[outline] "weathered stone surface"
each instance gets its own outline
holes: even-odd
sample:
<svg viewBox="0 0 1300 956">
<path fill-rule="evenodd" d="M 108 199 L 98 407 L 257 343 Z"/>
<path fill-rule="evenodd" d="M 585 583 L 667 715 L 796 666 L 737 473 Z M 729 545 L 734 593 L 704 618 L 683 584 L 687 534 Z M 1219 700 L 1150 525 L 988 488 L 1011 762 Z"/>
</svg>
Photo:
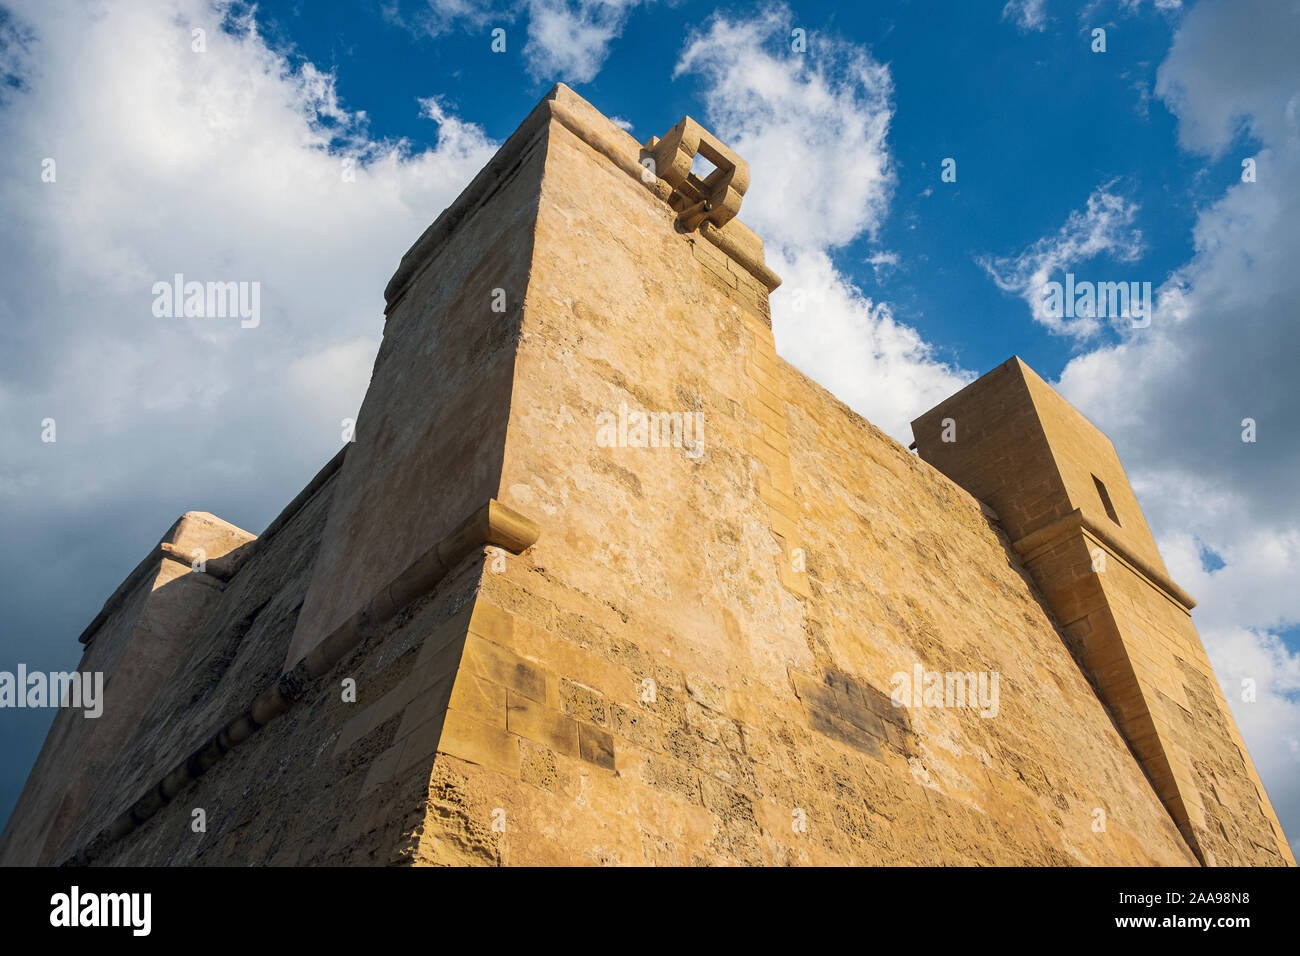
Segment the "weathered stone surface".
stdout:
<svg viewBox="0 0 1300 956">
<path fill-rule="evenodd" d="M 81 639 L 87 646 L 78 670 L 104 673 L 103 714 L 90 720 L 80 710 L 60 710 L 27 784 L 0 842 L 0 862 L 55 863 L 57 849 L 87 810 L 94 788 L 112 769 L 112 762 L 139 732 L 146 710 L 194 648 L 193 639 L 221 597 L 223 581 L 206 571 L 207 565 L 251 544 L 253 536 L 205 512 L 188 512 L 175 523 L 152 554 L 136 570 Z"/>
<path fill-rule="evenodd" d="M 1123 469 L 1108 439 L 1016 357 L 919 418 L 914 424 L 920 455 L 996 508 L 1070 645 L 1189 845 L 1203 862 L 1229 865 L 1295 863 L 1285 836 L 1238 732 L 1189 615 L 1194 602 L 1170 579 Z"/>
<path fill-rule="evenodd" d="M 1091 435 L 1056 471 L 1026 467 L 1015 455 L 1049 453 L 1073 423 L 1049 398 L 1005 410 L 1006 452 L 933 465 L 910 454 L 778 357 L 772 340 L 761 241 L 732 217 L 745 190 L 721 144 L 680 127 L 732 166 L 707 188 L 723 197 L 722 226 L 679 208 L 689 187 L 643 175 L 644 148 L 565 87 L 558 87 L 404 259 L 388 290 L 389 320 L 353 448 L 174 633 L 186 635 L 129 732 L 102 756 L 84 801 L 60 809 L 47 802 L 60 784 L 49 763 L 85 747 L 57 726 L 0 846 L 0 861 L 178 864 L 1141 864 L 1290 862 L 1189 622 L 1149 599 L 1150 581 L 1126 565 L 1098 581 L 1079 567 L 1085 530 L 1059 541 L 1033 538 L 1069 518 L 1091 485 L 1087 465 L 1109 447 Z M 350 620 L 348 650 L 287 709 L 134 827 L 103 836 L 108 826 L 259 692 Z M 541 527 L 531 548 L 465 550 L 428 594 L 410 594 L 390 584 L 492 498 Z M 1135 562 L 1165 573 L 1121 471 L 1104 475 Z M 143 598 L 132 595 L 88 647 L 87 662 L 117 652 Z M 939 675 L 939 703 L 899 690 L 917 672 Z M 979 696 L 977 675 L 998 677 L 996 705 Z M 1165 755 L 1168 778 L 1152 773 L 1145 744 Z M 372 605 L 392 612 L 379 621 L 354 616 Z M 206 810 L 207 832 L 192 831 L 193 809 Z M 494 289 L 505 289 L 506 311 L 493 311 Z"/>
</svg>

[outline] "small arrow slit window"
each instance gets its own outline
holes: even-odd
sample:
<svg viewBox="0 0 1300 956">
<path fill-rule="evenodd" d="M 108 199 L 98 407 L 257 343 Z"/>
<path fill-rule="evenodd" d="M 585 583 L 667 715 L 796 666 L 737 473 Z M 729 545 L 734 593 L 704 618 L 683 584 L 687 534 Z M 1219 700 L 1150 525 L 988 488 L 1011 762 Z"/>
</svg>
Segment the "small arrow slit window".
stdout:
<svg viewBox="0 0 1300 956">
<path fill-rule="evenodd" d="M 1107 490 L 1103 482 L 1094 475 L 1092 477 L 1099 495 L 1101 501 L 1109 518 L 1119 527 L 1120 523 Z"/>
</svg>

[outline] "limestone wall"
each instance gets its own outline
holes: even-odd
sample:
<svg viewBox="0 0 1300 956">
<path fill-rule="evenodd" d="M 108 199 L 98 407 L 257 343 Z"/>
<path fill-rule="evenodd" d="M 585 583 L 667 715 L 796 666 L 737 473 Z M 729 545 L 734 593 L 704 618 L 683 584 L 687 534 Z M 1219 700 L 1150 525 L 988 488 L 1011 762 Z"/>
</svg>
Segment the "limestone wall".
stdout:
<svg viewBox="0 0 1300 956">
<path fill-rule="evenodd" d="M 513 373 L 514 343 L 527 278 L 542 156 L 526 124 L 509 147 L 522 143 L 503 169 L 491 169 L 491 190 L 458 212 L 454 241 L 440 241 L 417 263 L 400 298 L 392 300 L 372 382 L 357 418 L 355 441 L 341 470 L 320 558 L 285 665 L 289 667 L 490 496 L 499 480 Z"/>
<path fill-rule="evenodd" d="M 1165 746 L 1172 777 L 1199 850 L 1209 865 L 1275 865 L 1293 863 L 1287 841 L 1240 734 L 1188 613 L 1168 600 L 1151 600 L 1151 585 L 1123 562 L 1111 562 L 1100 577 L 1110 605 L 1124 610 L 1113 619 L 1130 656 L 1137 680 L 1151 715 L 1152 728 Z"/>
<path fill-rule="evenodd" d="M 461 860 L 461 820 L 504 821 L 481 859 L 505 863 L 1191 863 L 1194 859 L 1049 619 L 1009 544 L 973 499 L 774 356 L 762 295 L 730 261 L 696 235 L 674 232 L 672 210 L 563 126 L 551 125 L 499 497 L 543 525 L 537 545 L 485 575 L 472 633 L 480 653 L 460 664 L 468 701 L 450 706 L 418 858 L 428 863 Z M 894 708 L 890 676 L 919 664 L 931 671 L 998 671 L 1001 683 L 999 715 L 987 719 L 968 709 Z M 600 447 L 597 418 L 622 406 L 645 411 L 699 411 L 705 424 L 698 461 L 684 448 Z M 1098 808 L 1105 811 L 1105 832 L 1092 828 Z"/>
<path fill-rule="evenodd" d="M 1012 545 L 1041 589 L 1068 642 L 1187 843 L 1202 862 L 1239 865 L 1293 863 L 1292 853 L 1240 736 L 1191 620 L 1192 600 L 1170 578 L 1111 442 L 1020 360 L 1015 357 L 913 422 L 919 453 L 967 489 L 986 498 L 1017 537 Z"/>
<path fill-rule="evenodd" d="M 89 809 L 91 795 L 130 742 L 142 732 L 143 714 L 156 696 L 165 691 L 173 673 L 191 651 L 195 631 L 205 623 L 221 591 L 221 580 L 200 569 L 247 545 L 253 536 L 205 512 L 191 512 L 181 517 L 163 537 L 162 542 L 135 570 L 82 637 L 87 646 L 77 668 L 82 674 L 103 673 L 101 714 L 90 719 L 83 709 L 65 708 L 58 712 L 32 772 L 0 840 L 0 864 L 58 863 L 58 850 Z M 203 562 L 193 566 L 191 556 Z"/>
<path fill-rule="evenodd" d="M 471 560 L 387 627 L 349 653 L 304 701 L 234 751 L 140 827 L 106 846 L 91 862 L 97 865 L 385 865 L 412 860 L 426 804 L 433 743 L 402 767 L 381 760 L 398 736 L 404 708 L 421 691 L 408 680 L 427 641 L 465 634 L 466 602 L 475 593 L 482 557 Z M 174 677 L 150 703 L 139 734 L 99 778 L 92 802 L 50 860 L 58 863 L 90 845 L 99 831 L 279 672 L 307 586 L 334 489 L 331 480 L 233 578 Z M 355 703 L 344 699 L 343 680 L 356 681 Z M 399 698 L 403 705 L 380 717 L 383 702 Z M 202 809 L 204 829 L 196 832 L 194 811 Z"/>
<path fill-rule="evenodd" d="M 644 148 L 564 87 L 557 88 L 404 259 L 388 291 L 389 321 L 353 446 L 222 582 L 131 734 L 94 777 L 85 804 L 53 830 L 47 812 L 28 803 L 11 821 L 2 852 L 112 864 L 1191 864 L 1197 857 L 1078 662 L 1090 652 L 1081 629 L 1062 634 L 995 512 L 851 411 L 775 354 L 761 241 L 731 216 L 748 177 L 724 169 L 725 214 L 681 202 L 670 182 L 642 175 Z M 166 792 L 163 776 L 356 613 L 385 595 L 397 616 L 342 627 L 357 643 L 286 708 L 144 819 L 111 829 L 143 794 Z M 1245 751 L 1229 721 L 1190 771 L 1222 804 L 1198 803 L 1192 825 L 1209 862 L 1266 860 L 1228 847 L 1267 845 L 1268 819 L 1239 810 L 1251 785 Z M 1156 690 L 1169 700 L 1150 710 L 1172 740 L 1213 722 L 1214 682 L 1180 623 L 1154 612 L 1148 624 L 1169 641 Z M 448 534 L 492 497 L 536 522 L 542 533 L 523 553 L 445 547 Z M 915 672 L 997 677 L 995 699 L 890 699 Z M 1076 483 L 1044 467 L 1024 488 L 1066 498 L 1057 515 L 1009 507 L 1004 526 L 1018 539 L 1069 515 Z M 447 573 L 424 594 L 389 585 L 421 561 Z M 1016 439 L 1052 457 L 1046 431 L 1021 415 Z M 1104 611 L 1130 600 L 1119 575 L 1105 580 Z M 91 655 L 117 647 L 110 621 Z M 50 761 L 70 746 L 52 734 Z M 653 415 L 655 438 L 635 419 Z"/>
</svg>

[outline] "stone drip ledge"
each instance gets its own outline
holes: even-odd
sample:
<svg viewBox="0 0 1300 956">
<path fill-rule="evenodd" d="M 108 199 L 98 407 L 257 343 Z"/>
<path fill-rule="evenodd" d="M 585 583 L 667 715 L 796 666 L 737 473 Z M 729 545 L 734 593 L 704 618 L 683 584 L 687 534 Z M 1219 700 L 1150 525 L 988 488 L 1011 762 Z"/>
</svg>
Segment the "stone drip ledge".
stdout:
<svg viewBox="0 0 1300 956">
<path fill-rule="evenodd" d="M 675 190 L 671 184 L 641 164 L 642 157 L 653 154 L 563 83 L 557 84 L 526 118 L 456 200 L 441 213 L 404 256 L 384 292 L 387 316 L 453 231 L 491 197 L 505 178 L 511 173 L 535 137 L 554 119 L 645 187 L 667 206 Z M 762 239 L 734 218 L 720 228 L 707 220 L 699 225 L 699 233 L 754 276 L 770 292 L 781 284 L 781 278 L 764 264 Z"/>
<path fill-rule="evenodd" d="M 278 531 L 330 480 L 339 469 L 349 446 L 345 445 L 321 470 L 266 529 L 261 536 L 253 537 L 246 543 L 220 556 L 209 558 L 176 544 L 175 537 L 185 515 L 178 519 L 160 541 L 136 566 L 107 600 L 99 612 L 77 639 L 87 645 L 107 620 L 122 607 L 128 597 L 150 572 L 156 570 L 159 561 L 167 558 L 193 566 L 196 559 L 203 558 L 205 565 L 202 579 L 216 586 L 222 586 L 275 536 Z"/>
<path fill-rule="evenodd" d="M 84 866 L 103 854 L 106 849 L 142 825 L 232 750 L 305 696 L 347 653 L 442 581 L 458 563 L 485 546 L 497 546 L 518 555 L 532 545 L 541 534 L 537 523 L 495 500 L 491 499 L 372 597 L 363 608 L 337 628 L 290 670 L 283 674 L 250 703 L 248 707 L 207 737 L 204 743 L 170 771 L 158 783 L 62 865 Z"/>
<path fill-rule="evenodd" d="M 345 444 L 333 457 L 266 528 L 260 536 L 216 559 L 206 561 L 206 573 L 223 582 L 229 582 L 242 567 L 269 544 L 280 530 L 306 506 L 340 469 L 350 446 Z M 163 542 L 160 546 L 165 556 L 190 565 L 203 556 Z"/>
<path fill-rule="evenodd" d="M 1108 531 L 1092 521 L 1078 508 L 1060 519 L 1014 542 L 1013 547 L 1028 564 L 1057 545 L 1074 532 L 1081 530 L 1105 545 L 1116 556 L 1187 614 L 1196 606 L 1196 601 L 1166 574 L 1135 554 Z"/>
<path fill-rule="evenodd" d="M 180 523 L 187 516 L 182 516 L 164 536 L 163 540 L 156 544 L 135 567 L 107 600 L 96 616 L 78 637 L 79 644 L 88 645 L 100 629 L 124 604 L 131 593 L 152 573 L 157 572 L 159 562 L 168 558 L 179 561 L 188 565 L 192 564 L 193 554 L 176 546 L 168 539 L 172 537 Z M 215 566 L 204 575 L 210 575 L 209 582 L 219 587 L 225 579 L 218 574 Z"/>
</svg>

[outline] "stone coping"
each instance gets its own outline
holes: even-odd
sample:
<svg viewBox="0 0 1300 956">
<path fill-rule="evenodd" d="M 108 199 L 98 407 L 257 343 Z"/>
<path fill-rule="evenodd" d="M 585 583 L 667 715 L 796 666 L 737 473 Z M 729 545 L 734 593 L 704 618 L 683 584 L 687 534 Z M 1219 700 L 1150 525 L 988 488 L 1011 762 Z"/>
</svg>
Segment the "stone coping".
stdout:
<svg viewBox="0 0 1300 956">
<path fill-rule="evenodd" d="M 386 316 L 458 226 L 493 194 L 541 130 L 553 119 L 644 186 L 667 206 L 674 191 L 672 185 L 642 164 L 642 156 L 653 153 L 564 84 L 557 84 L 526 118 L 454 202 L 444 210 L 408 250 L 385 289 Z M 764 262 L 761 239 L 738 220 L 733 219 L 720 228 L 707 220 L 699 225 L 699 233 L 749 272 L 771 293 L 782 281 Z"/>
<path fill-rule="evenodd" d="M 339 469 L 349 446 L 345 445 L 317 474 L 307 486 L 285 507 L 260 536 L 224 555 L 206 561 L 206 573 L 222 582 L 228 581 L 249 558 L 266 544 L 328 481 Z M 87 646 L 97 632 L 110 617 L 119 610 L 129 596 L 151 571 L 156 570 L 159 561 L 168 558 L 191 565 L 195 555 L 175 545 L 173 539 L 181 523 L 186 516 L 182 515 L 127 576 L 108 599 L 95 617 L 79 636 L 78 641 Z"/>
</svg>

